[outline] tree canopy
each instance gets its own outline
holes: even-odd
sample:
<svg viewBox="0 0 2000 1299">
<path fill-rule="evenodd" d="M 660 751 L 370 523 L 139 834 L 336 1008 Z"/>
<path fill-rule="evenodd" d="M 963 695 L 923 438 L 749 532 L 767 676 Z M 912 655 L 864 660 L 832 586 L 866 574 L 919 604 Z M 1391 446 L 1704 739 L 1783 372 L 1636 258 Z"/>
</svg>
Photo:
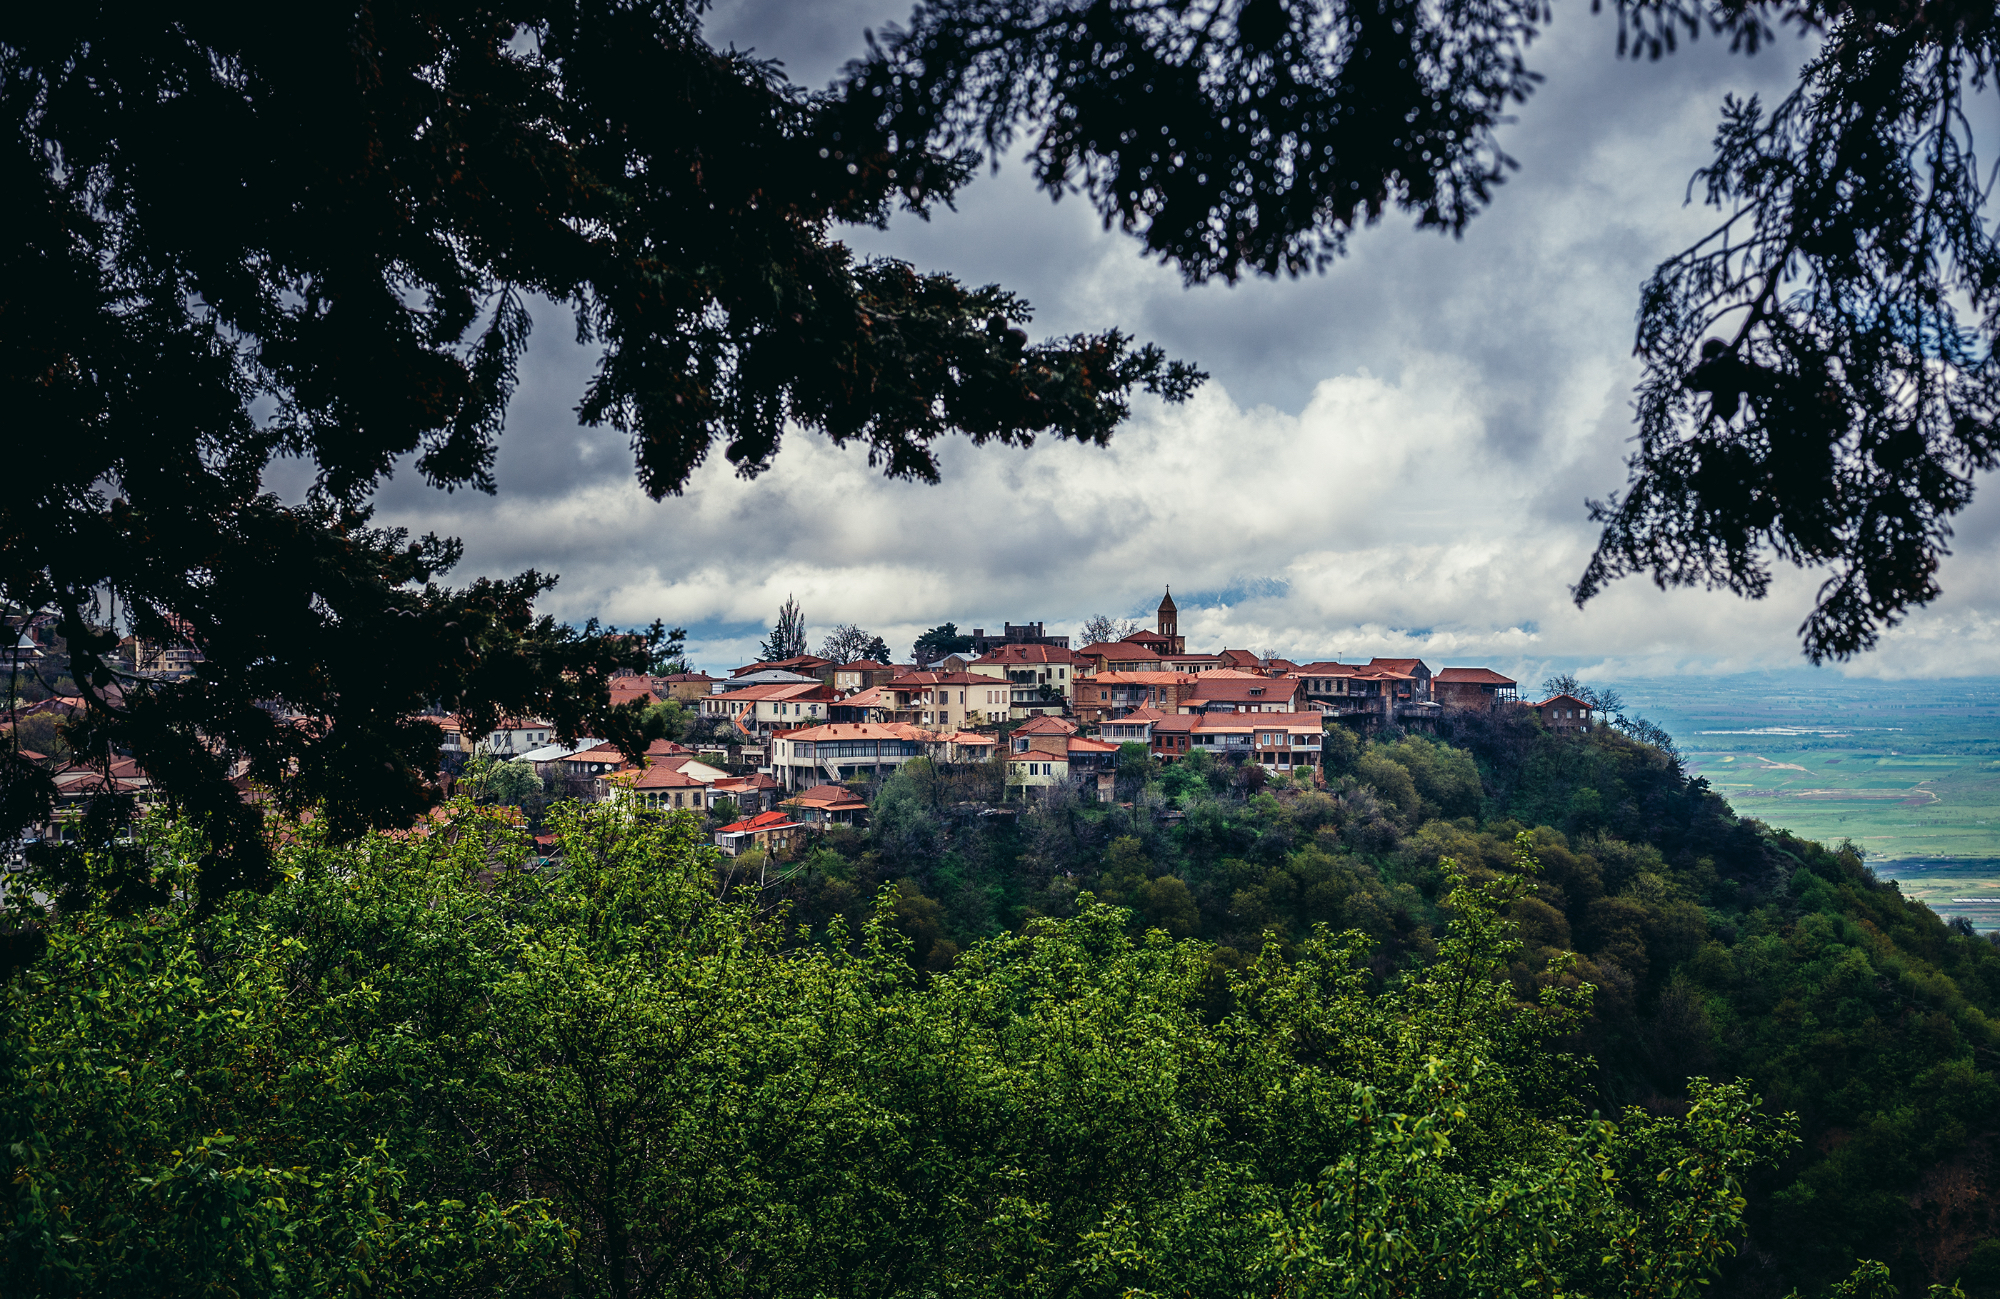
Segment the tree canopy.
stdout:
<svg viewBox="0 0 2000 1299">
<path fill-rule="evenodd" d="M 1323 269 L 1355 229 L 1392 211 L 1455 234 L 1490 204 L 1510 165 L 1497 132 L 1540 77 L 1526 58 L 1548 8 L 1515 0 L 1424 6 L 1408 0 L 936 0 L 868 46 L 832 91 L 804 92 L 767 63 L 707 44 L 694 0 L 493 9 L 438 2 L 184 16 L 56 6 L 10 15 L 0 33 L 0 102 L 13 129 L 1 159 L 20 234 L 0 248 L 0 387 L 22 438 L 0 510 L 0 597 L 58 611 L 89 709 L 79 751 L 137 755 L 172 804 L 210 827 L 216 881 L 265 879 L 265 855 L 228 778 L 238 766 L 346 827 L 406 824 L 434 798 L 426 706 L 461 711 L 478 727 L 513 712 L 637 745 L 636 720 L 608 708 L 608 676 L 662 660 L 663 627 L 635 636 L 536 617 L 548 575 L 443 587 L 458 547 L 370 527 L 367 493 L 401 465 L 443 489 L 493 490 L 493 457 L 529 328 L 528 295 L 566 302 L 600 358 L 578 412 L 630 436 L 639 483 L 656 497 L 678 492 L 714 451 L 745 476 L 768 467 L 788 426 L 820 431 L 895 477 L 935 480 L 939 437 L 1027 445 L 1044 434 L 1101 445 L 1142 391 L 1183 399 L 1202 376 L 1115 330 L 1031 343 L 1020 297 L 891 261 L 856 261 L 831 230 L 945 202 L 980 160 L 1020 144 L 1051 194 L 1073 187 L 1191 281 Z M 1763 595 L 1772 558 L 1833 569 L 1803 636 L 1813 658 L 1852 655 L 1937 590 L 1933 573 L 1977 472 L 1995 463 L 1993 338 L 2000 259 L 1985 221 L 1967 99 L 1993 68 L 1992 6 L 1874 7 L 1750 0 L 1619 0 L 1619 49 L 1654 58 L 1705 32 L 1755 50 L 1788 25 L 1821 42 L 1798 90 L 1776 108 L 1730 103 L 1703 192 L 1726 213 L 1715 235 L 1663 264 L 1641 300 L 1641 439 L 1630 489 L 1596 507 L 1607 529 L 1576 598 L 1628 572 Z M 191 682 L 145 682 L 119 674 L 106 601 L 125 627 L 197 644 L 207 659 Z M 0 758 L 0 831 L 47 815 L 48 777 L 11 753 Z M 262 492 L 276 456 L 313 466 L 311 499 L 288 505 Z"/>
<path fill-rule="evenodd" d="M 1766 1114 L 1742 1084 L 1698 1084 L 1684 1113 L 1592 1116 L 1566 1097 L 1580 1062 L 1560 1049 L 1589 996 L 1575 985 L 1521 998 L 1500 974 L 1519 945 L 1500 909 L 1529 886 L 1524 875 L 1452 888 L 1453 918 L 1427 968 L 1377 988 L 1365 935 L 1320 929 L 1288 960 L 1273 946 L 1239 972 L 1216 970 L 1202 944 L 1128 935 L 1126 913 L 1086 899 L 1080 915 L 972 946 L 948 976 L 913 969 L 888 889 L 858 930 L 804 944 L 748 890 L 722 894 L 694 814 L 637 821 L 611 809 L 559 813 L 562 871 L 535 872 L 513 827 L 459 804 L 432 834 L 335 846 L 310 828 L 285 847 L 281 884 L 201 913 L 182 889 L 199 838 L 154 820 L 146 847 L 160 901 L 126 916 L 77 907 L 51 922 L 47 956 L 0 987 L 0 1130 L 7 1132 L 0 1275 L 10 1293 L 718 1296 L 1274 1293 L 1381 1296 L 1694 1294 L 1740 1231 L 1744 1179 L 1793 1145 L 1788 1117 Z"/>
<path fill-rule="evenodd" d="M 895 262 L 859 262 L 828 234 L 834 221 L 879 221 L 896 205 L 924 211 L 967 178 L 967 160 L 878 128 L 854 100 L 792 88 L 770 65 L 707 45 L 685 0 L 516 8 L 440 4 L 290 7 L 258 16 L 52 8 L 10 14 L 0 29 L 0 106 L 10 126 L 0 163 L 15 223 L 0 252 L 0 389 L 19 437 L 0 509 L 0 597 L 57 612 L 89 710 L 80 751 L 133 753 L 172 805 L 201 821 L 216 845 L 205 889 L 269 880 L 260 819 L 229 782 L 241 764 L 295 807 L 322 805 L 336 826 L 405 825 L 435 799 L 436 706 L 464 714 L 475 732 L 508 714 L 545 716 L 564 737 L 591 733 L 639 748 L 636 714 L 609 708 L 607 678 L 661 660 L 664 635 L 561 626 L 532 610 L 555 579 L 536 573 L 454 589 L 437 584 L 461 554 L 454 542 L 370 528 L 366 496 L 400 466 L 445 489 L 493 490 L 493 455 L 530 327 L 528 294 L 568 303 L 600 362 L 578 405 L 583 419 L 630 435 L 639 482 L 655 497 L 677 492 L 714 449 L 746 476 L 768 466 L 786 427 L 814 428 L 897 477 L 935 479 L 934 441 L 947 433 L 1026 446 L 1042 433 L 1101 444 L 1141 390 L 1183 398 L 1200 376 L 1116 331 L 1030 343 L 1028 304 L 998 286 L 975 288 Z M 112 625 L 197 646 L 206 660 L 187 682 L 143 681 L 119 670 Z M 50 776 L 10 751 L 0 757 L 0 835 L 49 815 Z M 313 466 L 311 499 L 288 505 L 263 492 L 264 471 L 281 455 Z"/>
<path fill-rule="evenodd" d="M 1648 571 L 1661 586 L 1703 584 L 1761 598 L 1774 560 L 1832 570 L 1800 635 L 1811 660 L 1850 657 L 1938 591 L 1933 575 L 1977 474 L 2000 463 L 2000 373 L 1992 354 L 2000 319 L 2000 249 L 1987 216 L 1970 101 L 1994 72 L 2000 27 L 1990 3 L 1893 6 L 1787 0 L 1617 0 L 1619 53 L 1656 60 L 1705 32 L 1753 53 L 1788 26 L 1819 42 L 1796 90 L 1775 108 L 1733 99 L 1724 103 L 1715 161 L 1694 183 L 1725 218 L 1712 235 L 1663 262 L 1641 295 L 1636 350 L 1646 364 L 1629 489 L 1592 507 L 1603 538 L 1574 595 L 1583 604 L 1620 575 Z M 1354 229 L 1397 209 L 1425 227 L 1456 234 L 1488 206 L 1511 165 L 1497 131 L 1542 78 L 1527 63 L 1530 44 L 1554 12 L 1544 4 L 1486 0 L 1440 6 L 1336 0 L 1161 0 L 1111 4 L 1050 0 L 933 0 L 849 67 L 851 94 L 881 103 L 880 122 L 900 135 L 1000 152 L 1019 145 L 1051 195 L 1081 187 L 1103 215 L 1193 281 L 1316 271 L 1340 254 Z"/>
</svg>

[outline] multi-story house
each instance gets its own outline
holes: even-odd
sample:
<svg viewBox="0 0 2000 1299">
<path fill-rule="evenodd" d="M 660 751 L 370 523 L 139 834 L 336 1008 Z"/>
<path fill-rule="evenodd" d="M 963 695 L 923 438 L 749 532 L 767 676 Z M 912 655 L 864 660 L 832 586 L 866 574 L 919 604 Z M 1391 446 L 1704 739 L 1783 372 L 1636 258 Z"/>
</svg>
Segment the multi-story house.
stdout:
<svg viewBox="0 0 2000 1299">
<path fill-rule="evenodd" d="M 771 770 L 787 790 L 802 790 L 824 783 L 840 783 L 851 779 L 885 776 L 904 763 L 920 756 L 944 764 L 982 763 L 991 757 L 997 743 L 990 737 L 962 731 L 929 730 L 912 724 L 893 723 L 832 723 L 777 735 L 772 742 Z"/>
<path fill-rule="evenodd" d="M 1037 643 L 1001 645 L 969 664 L 966 672 L 1006 683 L 1005 712 L 987 712 L 988 720 L 1064 711 L 1071 699 L 1077 674 L 1089 667 L 1089 660 L 1065 647 Z"/>
<path fill-rule="evenodd" d="M 1198 750 L 1219 758 L 1239 762 L 1256 762 L 1284 771 L 1320 766 L 1325 717 L 1317 711 L 1278 713 L 1250 712 L 1211 712 L 1164 719 L 1154 727 L 1154 752 L 1163 760 L 1172 761 Z"/>
<path fill-rule="evenodd" d="M 1001 691 L 991 677 L 969 673 L 914 672 L 900 675 L 881 688 L 892 697 L 890 721 L 933 728 L 956 728 L 975 724 L 974 713 L 981 722 L 993 717 L 992 709 L 1000 706 L 994 699 Z"/>
<path fill-rule="evenodd" d="M 1367 666 L 1369 670 L 1397 674 L 1408 679 L 1410 685 L 1396 689 L 1397 698 L 1414 703 L 1433 703 L 1431 688 L 1432 670 L 1418 658 L 1371 658 Z"/>
<path fill-rule="evenodd" d="M 1087 662 L 1088 668 L 1092 673 L 1159 671 L 1168 670 L 1168 664 L 1154 648 L 1133 638 L 1118 641 L 1093 643 L 1075 652 Z"/>
<path fill-rule="evenodd" d="M 1432 678 L 1432 691 L 1435 699 L 1442 707 L 1491 711 L 1503 703 L 1515 702 L 1517 698 L 1517 682 L 1489 669 L 1480 668 L 1444 668 Z"/>
<path fill-rule="evenodd" d="M 828 721 L 859 723 L 893 721 L 896 704 L 896 694 L 886 685 L 877 686 L 834 700 L 828 710 Z"/>
<path fill-rule="evenodd" d="M 1080 732 L 1080 726 L 1070 719 L 1049 715 L 1029 719 L 1013 729 L 1008 735 L 1009 749 L 1016 754 L 1037 750 L 1059 754 L 1067 752 L 1068 740 Z"/>
<path fill-rule="evenodd" d="M 837 693 L 845 695 L 886 684 L 904 671 L 895 665 L 869 660 L 859 660 L 838 665 L 832 669 L 831 683 Z"/>
<path fill-rule="evenodd" d="M 544 720 L 531 718 L 503 719 L 495 729 L 482 735 L 467 735 L 461 720 L 455 714 L 436 719 L 443 731 L 441 749 L 444 755 L 469 757 L 476 752 L 484 752 L 498 758 L 511 759 L 547 745 L 555 736 L 552 724 Z"/>
<path fill-rule="evenodd" d="M 1199 678 L 1193 675 L 1161 671 L 1105 672 L 1082 678 L 1075 684 L 1074 711 L 1077 718 L 1087 724 L 1100 724 L 1143 708 L 1153 708 L 1165 713 L 1177 712 L 1184 702 L 1193 697 Z"/>
<path fill-rule="evenodd" d="M 730 721 L 737 730 L 753 738 L 766 738 L 776 731 L 812 725 L 825 721 L 834 699 L 833 688 L 818 682 L 751 686 L 704 698 L 700 703 L 703 717 Z"/>
<path fill-rule="evenodd" d="M 1062 752 L 1033 750 L 1008 754 L 1006 758 L 1006 775 L 1003 797 L 1010 798 L 1018 788 L 1023 799 L 1043 796 L 1049 788 L 1067 783 L 1069 779 L 1069 758 L 1066 749 Z"/>
<path fill-rule="evenodd" d="M 1114 720 L 1105 721 L 1099 724 L 1097 730 L 1098 738 L 1116 743 L 1143 743 L 1150 746 L 1153 742 L 1155 726 L 1171 715 L 1161 709 L 1152 707 L 1140 707 L 1119 716 Z"/>
<path fill-rule="evenodd" d="M 1294 674 L 1302 681 L 1302 694 L 1308 705 L 1332 712 L 1340 712 L 1349 693 L 1352 681 L 1361 670 L 1358 666 L 1329 661 L 1321 661 L 1300 666 Z"/>
<path fill-rule="evenodd" d="M 1212 713 L 1236 713 L 1249 712 L 1292 713 L 1301 709 L 1301 679 L 1293 677 L 1271 677 L 1243 675 L 1233 671 L 1219 670 L 1197 676 L 1192 692 L 1180 705 L 1182 710 Z"/>
</svg>

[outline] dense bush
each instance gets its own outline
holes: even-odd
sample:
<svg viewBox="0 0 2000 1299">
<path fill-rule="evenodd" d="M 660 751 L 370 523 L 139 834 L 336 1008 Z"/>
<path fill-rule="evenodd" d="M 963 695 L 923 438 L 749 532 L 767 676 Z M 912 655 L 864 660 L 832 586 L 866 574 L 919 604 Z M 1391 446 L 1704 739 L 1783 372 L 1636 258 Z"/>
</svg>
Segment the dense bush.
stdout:
<svg viewBox="0 0 2000 1299">
<path fill-rule="evenodd" d="M 1378 985 L 1364 936 L 1317 927 L 1220 975 L 1204 944 L 1131 934 L 1127 913 L 1082 899 L 1076 916 L 967 946 L 944 973 L 920 974 L 900 933 L 913 892 L 886 889 L 855 931 L 835 919 L 811 942 L 749 892 L 722 896 L 692 813 L 634 822 L 607 811 L 557 811 L 564 870 L 530 873 L 518 828 L 465 804 L 427 836 L 329 847 L 307 833 L 282 853 L 284 877 L 268 896 L 237 895 L 209 914 L 179 900 L 198 843 L 154 823 L 152 905 L 75 907 L 47 922 L 48 951 L 5 985 L 6 1294 L 58 1294 L 1127 1295 L 1180 1293 L 1676 1295 L 1706 1276 L 1739 1220 L 1741 1178 L 1791 1141 L 1740 1086 L 1695 1085 L 1685 1113 L 1598 1120 L 1573 1105 L 1576 1061 L 1555 1044 L 1587 1009 L 1588 991 L 1557 981 L 1524 1000 L 1502 974 L 1516 955 L 1503 909 L 1530 886 L 1528 850 L 1480 885 L 1437 863 L 1448 920 L 1422 970 Z M 1134 836 L 1117 853 L 1148 891 L 1158 884 Z"/>
<path fill-rule="evenodd" d="M 836 914 L 857 923 L 876 888 L 893 880 L 907 898 L 937 899 L 940 921 L 934 942 L 958 947 L 1050 917 L 1079 915 L 1086 894 L 1131 908 L 1134 935 L 1152 927 L 1209 940 L 1218 969 L 1243 969 L 1268 942 L 1295 953 L 1319 923 L 1370 935 L 1369 970 L 1382 981 L 1431 960 L 1445 918 L 1446 860 L 1481 881 L 1509 873 L 1516 835 L 1528 833 L 1542 867 L 1531 889 L 1507 908 L 1520 946 L 1507 971 L 1518 996 L 1588 983 L 1593 1007 L 1566 1040 L 1591 1065 L 1580 1093 L 1594 1107 L 1680 1113 L 1695 1075 L 1749 1077 L 1774 1110 L 1797 1111 L 1805 1143 L 1753 1182 L 1748 1240 L 1719 1283 L 1726 1293 L 1775 1296 L 1833 1285 L 1863 1256 L 1886 1260 L 1905 1294 L 1961 1277 L 1978 1293 L 2000 1295 L 2000 1096 L 1994 1073 L 2000 1058 L 2000 951 L 1876 880 L 1852 847 L 1811 844 L 1732 814 L 1724 801 L 1666 751 L 1613 730 L 1555 736 L 1526 716 L 1459 717 L 1437 735 L 1365 742 L 1338 728 L 1328 732 L 1326 789 L 1306 792 L 1198 756 L 1155 772 L 1126 808 L 1056 797 L 1006 824 L 936 809 L 922 853 L 897 853 L 879 830 L 825 841 L 807 878 L 790 892 L 800 919 L 821 927 Z M 882 792 L 895 808 L 909 804 L 896 776 Z"/>
</svg>

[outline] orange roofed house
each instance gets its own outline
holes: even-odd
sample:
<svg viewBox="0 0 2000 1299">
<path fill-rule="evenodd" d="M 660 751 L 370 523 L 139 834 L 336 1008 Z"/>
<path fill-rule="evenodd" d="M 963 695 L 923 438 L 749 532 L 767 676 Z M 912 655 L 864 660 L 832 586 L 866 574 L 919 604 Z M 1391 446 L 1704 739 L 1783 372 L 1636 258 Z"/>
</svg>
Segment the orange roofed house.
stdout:
<svg viewBox="0 0 2000 1299">
<path fill-rule="evenodd" d="M 1432 688 L 1436 702 L 1447 708 L 1491 711 L 1503 703 L 1514 702 L 1517 698 L 1517 682 L 1487 668 L 1444 668 L 1433 677 Z"/>
<path fill-rule="evenodd" d="M 782 811 L 770 811 L 722 826 L 714 833 L 714 844 L 725 856 L 734 857 L 747 850 L 756 849 L 768 852 L 782 852 L 790 845 L 793 836 L 804 828 Z"/>
<path fill-rule="evenodd" d="M 880 689 L 889 695 L 889 718 L 894 722 L 938 728 L 955 728 L 971 724 L 973 714 L 991 717 L 994 704 L 984 701 L 999 692 L 992 678 L 968 673 L 921 671 L 900 674 Z"/>
<path fill-rule="evenodd" d="M 1241 675 L 1224 669 L 1196 676 L 1193 691 L 1181 704 L 1182 710 L 1212 713 L 1266 712 L 1273 713 L 1293 713 L 1303 706 L 1299 678 Z"/>
<path fill-rule="evenodd" d="M 834 723 L 778 734 L 772 742 L 771 772 L 790 791 L 856 778 L 886 776 L 898 765 L 923 756 L 940 763 L 977 763 L 989 759 L 997 746 L 993 738 L 966 731 L 935 730 L 905 723 Z"/>
<path fill-rule="evenodd" d="M 1086 724 L 1100 724 L 1140 709 L 1152 708 L 1164 713 L 1175 713 L 1184 702 L 1194 697 L 1199 678 L 1192 674 L 1164 671 L 1099 672 L 1077 682 L 1074 707 L 1075 715 Z"/>
<path fill-rule="evenodd" d="M 1151 724 L 1153 755 L 1165 763 L 1178 760 L 1197 750 L 1220 760 L 1257 763 L 1288 771 L 1320 767 L 1326 715 L 1317 711 L 1281 712 L 1234 712 L 1212 711 L 1165 717 Z"/>
<path fill-rule="evenodd" d="M 863 823 L 867 812 L 867 803 L 861 796 L 843 785 L 827 783 L 815 786 L 785 798 L 784 808 L 800 822 L 818 829 L 839 825 L 855 826 Z"/>
<path fill-rule="evenodd" d="M 996 646 L 967 665 L 966 672 L 987 678 L 990 701 L 982 709 L 988 721 L 1062 711 L 1071 694 L 1077 675 L 1090 667 L 1092 660 L 1063 646 L 1040 643 L 1021 643 Z"/>
<path fill-rule="evenodd" d="M 728 720 L 742 733 L 754 739 L 768 738 L 774 731 L 813 725 L 826 720 L 834 695 L 832 688 L 824 683 L 759 685 L 703 698 L 700 706 L 704 717 Z"/>
</svg>

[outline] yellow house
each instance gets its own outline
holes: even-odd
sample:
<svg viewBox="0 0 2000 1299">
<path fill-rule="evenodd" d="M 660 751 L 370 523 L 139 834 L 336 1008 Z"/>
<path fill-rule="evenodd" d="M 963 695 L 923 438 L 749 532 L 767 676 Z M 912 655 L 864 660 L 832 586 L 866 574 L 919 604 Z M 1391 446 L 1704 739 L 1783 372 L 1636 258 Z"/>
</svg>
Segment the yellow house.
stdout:
<svg viewBox="0 0 2000 1299">
<path fill-rule="evenodd" d="M 1006 796 L 1010 797 L 1017 787 L 1021 790 L 1023 799 L 1041 796 L 1047 789 L 1069 782 L 1069 764 L 1067 754 L 1033 749 L 1006 755 L 1007 772 L 1005 786 Z"/>
</svg>

